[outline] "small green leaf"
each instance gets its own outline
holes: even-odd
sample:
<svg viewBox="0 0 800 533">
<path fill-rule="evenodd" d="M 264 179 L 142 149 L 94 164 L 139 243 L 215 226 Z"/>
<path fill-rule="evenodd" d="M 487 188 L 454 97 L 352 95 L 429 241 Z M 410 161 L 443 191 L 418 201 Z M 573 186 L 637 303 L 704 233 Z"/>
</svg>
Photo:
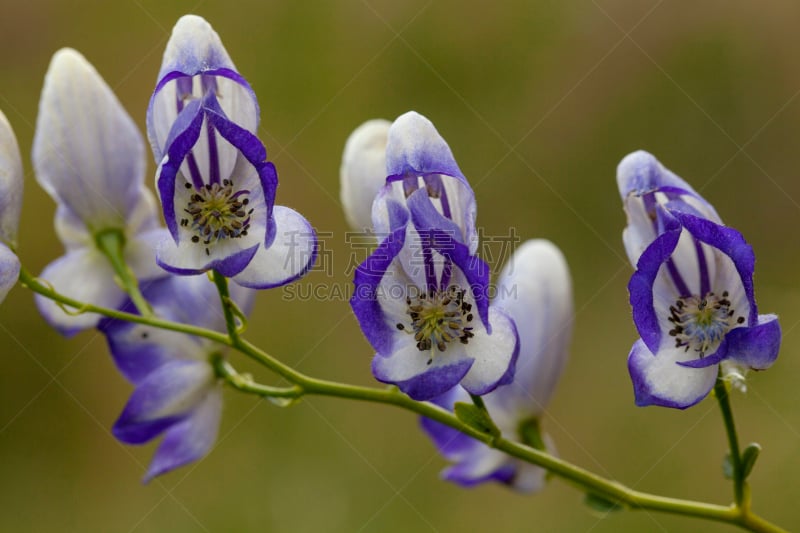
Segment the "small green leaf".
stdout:
<svg viewBox="0 0 800 533">
<path fill-rule="evenodd" d="M 457 402 L 454 407 L 454 411 L 457 418 L 469 426 L 478 430 L 496 437 L 500 436 L 500 431 L 492 421 L 487 411 L 469 403 Z"/>
<path fill-rule="evenodd" d="M 523 443 L 537 450 L 547 451 L 547 448 L 541 433 L 540 423 L 537 418 L 532 418 L 521 422 L 518 428 L 518 432 L 521 438 Z"/>
<path fill-rule="evenodd" d="M 733 466 L 731 459 L 730 453 L 726 453 L 723 459 L 722 469 L 724 477 L 727 479 L 733 479 L 734 475 L 734 471 Z"/>
<path fill-rule="evenodd" d="M 584 499 L 584 503 L 589 507 L 594 510 L 604 514 L 617 511 L 622 510 L 622 505 L 617 502 L 608 499 L 602 496 L 600 496 L 594 493 L 587 493 Z"/>
<path fill-rule="evenodd" d="M 742 457 L 743 479 L 746 479 L 750 474 L 761 450 L 761 446 L 757 443 L 751 443 L 743 450 Z"/>
</svg>

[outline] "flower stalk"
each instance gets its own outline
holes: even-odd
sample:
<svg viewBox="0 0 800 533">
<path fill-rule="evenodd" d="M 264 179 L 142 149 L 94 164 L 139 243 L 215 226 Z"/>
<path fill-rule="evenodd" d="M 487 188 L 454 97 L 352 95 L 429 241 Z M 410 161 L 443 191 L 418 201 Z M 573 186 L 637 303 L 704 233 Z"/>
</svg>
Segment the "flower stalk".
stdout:
<svg viewBox="0 0 800 533">
<path fill-rule="evenodd" d="M 117 276 L 117 280 L 120 286 L 129 296 L 141 315 L 146 316 L 154 316 L 153 310 L 142 294 L 137 280 L 134 274 L 126 263 L 124 258 L 125 236 L 120 230 L 107 230 L 101 232 L 96 235 L 95 240 L 98 248 L 108 260 Z"/>
<path fill-rule="evenodd" d="M 274 387 L 258 384 L 240 374 L 219 355 L 213 361 L 216 373 L 237 390 L 263 397 L 288 398 L 299 398 L 305 395 L 327 396 L 390 405 L 427 417 L 457 430 L 511 456 L 546 469 L 555 475 L 587 491 L 634 510 L 649 510 L 731 524 L 748 531 L 768 533 L 779 533 L 785 530 L 752 513 L 748 506 L 744 507 L 734 504 L 727 506 L 667 497 L 634 490 L 620 483 L 600 476 L 548 453 L 480 430 L 461 421 L 452 413 L 429 402 L 417 402 L 394 387 L 382 389 L 352 385 L 310 377 L 281 362 L 240 337 L 158 318 L 123 312 L 81 302 L 62 295 L 41 282 L 22 267 L 19 280 L 22 284 L 38 294 L 67 306 L 121 320 L 125 320 L 206 338 L 228 346 L 248 356 L 292 383 L 290 387 Z M 236 331 L 235 315 L 230 299 L 222 297 L 228 331 Z"/>
<path fill-rule="evenodd" d="M 720 375 L 717 380 L 714 387 L 714 394 L 718 402 L 725 427 L 730 450 L 730 461 L 732 469 L 732 476 L 734 488 L 734 498 L 735 504 L 739 507 L 749 507 L 749 502 L 744 501 L 746 497 L 744 467 L 740 448 L 738 442 L 738 438 L 730 402 L 729 391 L 725 382 Z"/>
</svg>

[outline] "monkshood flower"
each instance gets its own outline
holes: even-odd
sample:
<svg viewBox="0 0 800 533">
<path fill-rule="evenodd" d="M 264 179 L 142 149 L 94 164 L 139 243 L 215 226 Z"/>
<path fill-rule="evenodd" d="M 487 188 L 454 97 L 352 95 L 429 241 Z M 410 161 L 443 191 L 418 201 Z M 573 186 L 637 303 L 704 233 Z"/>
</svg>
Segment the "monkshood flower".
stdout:
<svg viewBox="0 0 800 533">
<path fill-rule="evenodd" d="M 389 129 L 386 151 L 386 184 L 373 203 L 373 226 L 381 241 L 375 250 L 356 270 L 351 305 L 364 333 L 376 352 L 372 365 L 373 374 L 379 381 L 394 384 L 414 399 L 425 400 L 438 396 L 459 383 L 472 394 L 481 395 L 512 379 L 518 351 L 518 337 L 513 321 L 495 307 L 490 307 L 488 297 L 489 267 L 474 254 L 477 244 L 474 194 L 457 165 L 448 146 L 428 119 L 410 111 L 398 118 Z"/>
<path fill-rule="evenodd" d="M 259 111 L 254 92 L 237 71 L 216 33 L 204 19 L 188 14 L 177 22 L 165 52 L 159 77 L 147 114 L 148 135 L 158 164 L 156 185 L 171 238 L 160 242 L 157 252 L 158 264 L 170 272 L 181 275 L 192 275 L 213 269 L 243 286 L 263 289 L 282 285 L 297 279 L 307 272 L 316 258 L 316 239 L 314 230 L 305 218 L 290 208 L 274 205 L 278 178 L 274 165 L 267 161 L 266 149 L 256 136 Z"/>
<path fill-rule="evenodd" d="M 628 155 L 618 166 L 618 183 L 628 217 L 624 238 L 627 251 L 637 269 L 628 283 L 634 322 L 641 338 L 634 344 L 628 360 L 637 406 L 658 405 L 683 409 L 700 401 L 709 393 L 719 373 L 719 364 L 725 369 L 767 369 L 777 357 L 781 339 L 781 331 L 776 315 L 758 315 L 754 294 L 753 277 L 755 258 L 752 248 L 738 231 L 723 225 L 713 208 L 685 182 L 667 170 L 650 154 L 641 151 Z"/>
<path fill-rule="evenodd" d="M 356 230 L 365 230 L 372 227 L 371 216 L 373 202 L 378 193 L 385 184 L 386 174 L 386 148 L 388 132 L 391 122 L 381 119 L 373 119 L 362 124 L 352 132 L 345 145 L 340 172 L 340 197 L 344 212 L 350 227 Z"/>
<path fill-rule="evenodd" d="M 21 160 L 17 141 L 13 131 L 4 114 L 0 110 L 0 303 L 4 300 L 9 291 L 17 282 L 20 270 L 20 262 L 15 252 L 17 241 L 17 232 L 19 223 L 23 190 L 23 174 Z"/>
<path fill-rule="evenodd" d="M 540 433 L 540 422 L 564 367 L 571 335 L 573 315 L 571 282 L 566 261 L 556 246 L 546 240 L 531 240 L 519 247 L 499 276 L 494 304 L 503 310 L 516 322 L 520 340 L 520 353 L 513 381 L 484 396 L 483 401 L 494 422 L 505 438 L 554 451 L 548 436 Z M 444 479 L 469 487 L 488 481 L 504 483 L 521 492 L 535 492 L 544 487 L 546 473 L 544 469 L 511 457 L 438 422 L 423 417 L 422 425 L 444 457 L 454 464 L 441 472 Z M 434 401 L 451 411 L 456 402 L 471 402 L 467 392 L 461 387 L 456 387 Z"/>
<path fill-rule="evenodd" d="M 105 232 L 119 232 L 125 237 L 124 258 L 139 280 L 148 280 L 164 276 L 164 272 L 155 265 L 154 246 L 166 235 L 158 226 L 156 206 L 154 200 L 143 184 L 145 169 L 145 148 L 142 136 L 109 87 L 82 55 L 71 49 L 61 49 L 52 58 L 41 95 L 32 155 L 37 180 L 58 204 L 55 222 L 57 232 L 67 253 L 46 267 L 41 276 L 60 292 L 75 299 L 116 309 L 125 299 L 125 294 L 116 284 L 112 267 L 97 246 L 97 240 Z M 52 301 L 37 295 L 37 304 L 45 319 L 63 334 L 68 335 L 97 324 L 99 316 L 93 314 L 69 315 Z"/>
<path fill-rule="evenodd" d="M 98 327 L 106 336 L 114 360 L 121 373 L 136 387 L 112 430 L 116 438 L 127 444 L 143 444 L 163 434 L 163 439 L 156 451 L 144 478 L 146 482 L 154 477 L 204 457 L 211 449 L 216 440 L 222 410 L 222 389 L 210 359 L 225 348 L 209 340 L 140 324 L 105 318 Z M 225 332 L 225 323 L 215 286 L 205 275 L 190 277 L 171 276 L 154 282 L 143 288 L 143 294 L 158 315 L 167 319 Z M 246 313 L 252 305 L 253 291 L 232 284 L 231 297 Z"/>
</svg>

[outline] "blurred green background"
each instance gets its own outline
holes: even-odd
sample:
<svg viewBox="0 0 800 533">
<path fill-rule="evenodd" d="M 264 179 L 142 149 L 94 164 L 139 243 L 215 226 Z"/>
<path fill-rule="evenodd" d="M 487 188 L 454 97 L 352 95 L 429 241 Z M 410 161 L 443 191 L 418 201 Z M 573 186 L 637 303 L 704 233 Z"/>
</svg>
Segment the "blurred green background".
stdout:
<svg viewBox="0 0 800 533">
<path fill-rule="evenodd" d="M 509 1 L 493 4 L 475 1 L 174 1 L 4 1 L 0 23 L 0 105 L 17 132 L 28 172 L 20 238 L 22 262 L 36 273 L 62 252 L 51 226 L 54 205 L 33 180 L 29 159 L 41 83 L 51 55 L 62 46 L 76 47 L 94 64 L 141 127 L 170 28 L 181 14 L 192 12 L 206 17 L 220 34 L 236 65 L 257 91 L 262 111 L 261 135 L 280 174 L 279 203 L 300 209 L 326 237 L 331 276 L 319 268 L 300 285 L 348 284 L 349 245 L 338 199 L 338 170 L 345 137 L 363 120 L 417 110 L 433 120 L 476 190 L 480 223 L 488 235 L 505 235 L 512 226 L 522 238 L 547 237 L 563 249 L 574 276 L 576 319 L 571 359 L 544 424 L 564 458 L 643 490 L 728 504 L 732 493 L 720 470 L 726 442 L 715 402 L 710 399 L 687 411 L 635 407 L 625 362 L 634 337 L 625 288 L 630 271 L 619 236 L 625 221 L 614 181 L 616 163 L 631 150 L 647 148 L 712 201 L 726 222 L 742 231 L 757 251 L 756 287 L 760 310 L 781 315 L 784 333 L 783 353 L 771 371 L 751 376 L 749 393 L 732 398 L 743 444 L 757 439 L 765 449 L 751 477 L 755 510 L 790 529 L 800 529 L 800 416 L 798 387 L 800 220 L 800 67 L 797 63 L 799 4 L 791 1 Z M 66 341 L 44 326 L 27 291 L 16 287 L 0 309 L 0 531 L 272 531 L 276 532 L 541 531 L 731 531 L 727 527 L 652 513 L 626 512 L 604 518 L 583 507 L 579 493 L 557 479 L 542 494 L 522 497 L 495 485 L 465 490 L 438 480 L 443 463 L 410 414 L 386 407 L 313 397 L 287 409 L 228 390 L 219 443 L 206 460 L 143 486 L 139 481 L 155 446 L 123 447 L 108 432 L 132 388 L 114 370 L 101 336 L 90 331 Z M 250 339 L 310 375 L 371 385 L 370 350 L 344 300 L 298 302 L 279 289 L 260 294 L 249 332 Z M 234 355 L 233 362 L 270 384 L 280 381 Z"/>
</svg>

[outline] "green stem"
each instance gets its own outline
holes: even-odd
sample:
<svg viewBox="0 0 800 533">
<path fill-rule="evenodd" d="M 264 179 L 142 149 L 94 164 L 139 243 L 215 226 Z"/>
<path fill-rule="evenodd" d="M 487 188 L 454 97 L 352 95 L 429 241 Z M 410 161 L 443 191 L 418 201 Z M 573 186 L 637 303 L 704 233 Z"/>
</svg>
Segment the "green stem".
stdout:
<svg viewBox="0 0 800 533">
<path fill-rule="evenodd" d="M 476 395 L 469 393 L 470 397 L 474 405 L 478 408 L 487 413 L 488 413 L 488 411 L 486 407 L 482 397 L 478 395 Z"/>
<path fill-rule="evenodd" d="M 213 280 L 219 293 L 227 328 L 228 334 L 231 340 L 235 342 L 239 340 L 239 334 L 236 322 L 236 315 L 233 309 L 233 302 L 231 301 L 229 292 L 227 278 L 215 270 L 213 273 Z"/>
<path fill-rule="evenodd" d="M 105 256 L 109 261 L 117 277 L 119 283 L 129 296 L 140 314 L 144 316 L 154 316 L 152 308 L 143 296 L 140 290 L 137 279 L 126 263 L 124 259 L 125 236 L 120 230 L 107 230 L 99 233 L 95 237 L 95 241 L 98 248 Z"/>
<path fill-rule="evenodd" d="M 724 506 L 660 496 L 633 490 L 617 482 L 603 478 L 582 468 L 544 452 L 502 437 L 495 437 L 462 423 L 454 414 L 428 402 L 417 402 L 395 389 L 376 389 L 332 382 L 299 375 L 294 383 L 306 394 L 344 398 L 396 406 L 442 423 L 509 455 L 544 468 L 556 475 L 578 485 L 585 490 L 626 506 L 631 509 L 645 509 L 728 523 L 756 532 L 782 532 L 782 529 L 753 514 L 744 512 L 736 506 Z M 258 358 L 270 357 L 262 353 Z"/>
<path fill-rule="evenodd" d="M 745 484 L 743 464 L 729 396 L 729 391 L 723 379 L 719 376 L 715 383 L 714 388 L 715 396 L 719 404 L 727 435 L 730 451 L 730 461 L 732 469 L 734 490 L 734 498 L 735 504 L 739 507 L 748 507 L 745 497 Z"/>
<path fill-rule="evenodd" d="M 231 386 L 240 391 L 265 397 L 282 398 L 298 398 L 303 395 L 303 389 L 297 386 L 287 387 L 274 387 L 256 383 L 248 377 L 238 373 L 225 359 L 221 354 L 216 354 L 212 359 L 212 363 L 218 376 L 226 380 Z"/>
<path fill-rule="evenodd" d="M 130 322 L 149 325 L 157 328 L 180 332 L 209 339 L 216 342 L 230 346 L 234 345 L 226 334 L 190 325 L 169 321 L 153 316 L 146 316 L 110 309 L 79 301 L 61 294 L 42 282 L 23 267 L 20 269 L 19 282 L 29 289 L 66 307 L 73 308 L 76 313 L 96 313 L 107 317 Z"/>
<path fill-rule="evenodd" d="M 481 431 L 460 421 L 454 414 L 431 403 L 415 401 L 394 388 L 382 389 L 352 385 L 312 378 L 286 365 L 238 336 L 232 304 L 227 293 L 227 282 L 218 284 L 230 335 L 161 319 L 113 310 L 81 302 L 60 294 L 44 284 L 22 268 L 19 281 L 35 292 L 81 312 L 92 312 L 113 318 L 152 326 L 206 338 L 231 347 L 252 358 L 289 381 L 293 385 L 285 388 L 271 387 L 255 383 L 238 373 L 220 357 L 214 358 L 213 363 L 218 374 L 238 390 L 264 397 L 299 398 L 307 394 L 343 398 L 392 405 L 439 422 L 511 456 L 541 467 L 589 492 L 634 509 L 650 510 L 728 523 L 753 532 L 780 533 L 783 529 L 737 505 L 725 506 L 672 498 L 641 492 L 600 476 L 547 453 L 516 442 Z"/>
<path fill-rule="evenodd" d="M 343 398 L 392 405 L 438 421 L 509 455 L 544 468 L 556 475 L 577 485 L 588 491 L 633 509 L 645 509 L 728 523 L 751 531 L 780 533 L 783 529 L 737 506 L 723 506 L 701 502 L 664 497 L 634 490 L 615 481 L 609 480 L 540 450 L 480 431 L 460 421 L 454 414 L 428 402 L 417 402 L 395 389 L 378 389 L 322 380 L 307 376 L 287 366 L 244 340 L 240 339 L 231 345 L 296 385 L 300 391 L 296 397 L 308 394 Z"/>
</svg>

